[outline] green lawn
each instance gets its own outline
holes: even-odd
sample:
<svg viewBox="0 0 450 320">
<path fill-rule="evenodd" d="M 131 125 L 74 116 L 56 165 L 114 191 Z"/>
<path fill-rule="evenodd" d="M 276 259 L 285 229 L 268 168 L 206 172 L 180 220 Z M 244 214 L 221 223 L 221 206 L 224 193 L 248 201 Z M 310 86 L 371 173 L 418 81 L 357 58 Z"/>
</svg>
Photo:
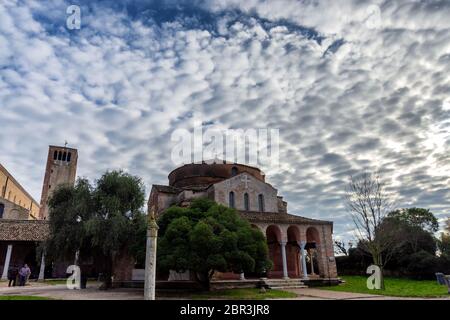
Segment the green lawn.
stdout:
<svg viewBox="0 0 450 320">
<path fill-rule="evenodd" d="M 48 285 L 64 285 L 68 282 L 67 281 L 66 279 L 47 279 L 49 280 L 45 280 L 41 283 Z M 98 282 L 94 280 L 90 280 L 87 283 L 88 285 L 93 284 L 99 283 Z"/>
<path fill-rule="evenodd" d="M 196 294 L 193 295 L 189 298 L 205 300 L 210 299 L 241 299 L 258 300 L 280 298 L 295 298 L 296 294 L 289 292 L 278 290 L 267 290 L 266 293 L 260 293 L 260 289 L 232 289 L 228 290 L 221 290 L 215 291 Z"/>
<path fill-rule="evenodd" d="M 16 295 L 15 295 L 2 295 L 4 296 L 0 296 L 0 300 L 54 300 L 51 298 L 35 296 Z"/>
<path fill-rule="evenodd" d="M 385 277 L 385 290 L 369 290 L 366 285 L 367 277 L 361 276 L 342 276 L 340 277 L 347 282 L 338 286 L 326 287 L 320 287 L 327 290 L 360 293 L 377 294 L 390 296 L 411 297 L 429 297 L 450 296 L 447 292 L 447 286 L 443 285 L 438 285 L 436 280 L 422 280 L 422 281 L 398 278 Z"/>
</svg>

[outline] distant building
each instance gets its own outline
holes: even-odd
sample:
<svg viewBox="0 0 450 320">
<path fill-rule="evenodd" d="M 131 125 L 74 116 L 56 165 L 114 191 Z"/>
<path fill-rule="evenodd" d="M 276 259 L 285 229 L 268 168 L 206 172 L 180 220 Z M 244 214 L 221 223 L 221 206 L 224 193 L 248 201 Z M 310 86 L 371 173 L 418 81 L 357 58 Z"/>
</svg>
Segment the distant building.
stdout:
<svg viewBox="0 0 450 320">
<path fill-rule="evenodd" d="M 24 220 L 29 219 L 37 219 L 39 214 L 40 206 L 13 176 L 0 163 L 0 219 L 20 219 Z"/>
<path fill-rule="evenodd" d="M 58 146 L 50 146 L 49 148 L 40 204 L 35 201 L 4 167 L 0 164 L 0 275 L 2 279 L 6 279 L 8 268 L 15 266 L 20 266 L 26 263 L 30 266 L 32 273 L 31 278 L 44 278 L 44 276 L 64 276 L 67 263 L 54 263 L 54 269 L 45 268 L 45 263 L 38 263 L 36 258 L 37 246 L 48 237 L 49 231 L 48 214 L 48 200 L 55 189 L 62 184 L 75 185 L 78 154 L 76 149 Z"/>
<path fill-rule="evenodd" d="M 13 176 L 0 164 L 0 261 L 1 279 L 6 279 L 8 268 L 14 266 L 20 266 L 25 263 L 29 264 L 33 272 L 33 277 L 37 277 L 39 270 L 36 260 L 36 251 L 37 243 L 44 240 L 48 235 L 48 226 L 46 222 L 37 220 L 39 214 L 40 206 Z"/>
<path fill-rule="evenodd" d="M 76 149 L 57 146 L 49 146 L 46 168 L 41 197 L 39 219 L 48 219 L 48 201 L 53 191 L 60 185 L 75 185 L 77 167 L 78 153 Z"/>
</svg>

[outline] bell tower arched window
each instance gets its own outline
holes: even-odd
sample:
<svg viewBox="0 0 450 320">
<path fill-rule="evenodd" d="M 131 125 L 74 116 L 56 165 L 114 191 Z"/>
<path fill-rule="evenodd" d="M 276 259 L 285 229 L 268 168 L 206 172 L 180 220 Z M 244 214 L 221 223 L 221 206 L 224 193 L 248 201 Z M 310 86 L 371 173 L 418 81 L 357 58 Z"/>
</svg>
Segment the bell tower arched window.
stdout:
<svg viewBox="0 0 450 320">
<path fill-rule="evenodd" d="M 231 175 L 232 177 L 237 175 L 238 173 L 238 168 L 236 167 L 232 167 L 231 171 Z"/>
<path fill-rule="evenodd" d="M 229 207 L 231 208 L 235 208 L 235 195 L 233 191 L 232 190 L 229 194 Z"/>
</svg>

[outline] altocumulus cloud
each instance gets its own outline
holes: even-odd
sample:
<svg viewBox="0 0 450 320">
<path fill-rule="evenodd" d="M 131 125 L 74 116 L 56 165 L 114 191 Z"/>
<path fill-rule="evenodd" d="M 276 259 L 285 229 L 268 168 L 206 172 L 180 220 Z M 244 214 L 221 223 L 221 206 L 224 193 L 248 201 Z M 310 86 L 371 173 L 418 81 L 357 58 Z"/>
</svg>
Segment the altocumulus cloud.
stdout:
<svg viewBox="0 0 450 320">
<path fill-rule="evenodd" d="M 450 206 L 449 159 L 450 143 L 449 124 L 450 108 L 445 105 L 450 96 L 450 3 L 446 1 L 298 1 L 288 0 L 266 1 L 122 1 L 79 2 L 82 14 L 81 29 L 69 31 L 65 26 L 67 1 L 40 2 L 4 0 L 0 3 L 0 143 L 3 151 L 0 160 L 39 199 L 48 144 L 62 144 L 66 139 L 80 150 L 79 174 L 93 179 L 107 169 L 122 168 L 143 177 L 147 185 L 166 182 L 166 175 L 172 168 L 170 135 L 176 128 L 188 128 L 193 125 L 192 112 L 201 113 L 204 120 L 226 128 L 280 128 L 282 168 L 264 168 L 270 180 L 288 200 L 290 213 L 335 221 L 335 233 L 340 237 L 351 238 L 352 223 L 344 209 L 342 198 L 348 176 L 363 170 L 381 170 L 400 206 L 423 206 L 431 209 L 442 219 L 448 216 Z M 382 15 L 372 21 L 374 5 Z"/>
</svg>

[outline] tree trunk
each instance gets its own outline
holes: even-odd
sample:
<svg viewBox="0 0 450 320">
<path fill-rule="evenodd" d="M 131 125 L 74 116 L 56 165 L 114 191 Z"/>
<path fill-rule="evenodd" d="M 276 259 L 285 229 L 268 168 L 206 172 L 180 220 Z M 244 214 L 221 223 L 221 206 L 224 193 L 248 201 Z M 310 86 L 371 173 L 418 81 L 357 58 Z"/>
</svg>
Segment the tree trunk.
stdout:
<svg viewBox="0 0 450 320">
<path fill-rule="evenodd" d="M 383 261 L 382 254 L 377 251 L 376 251 L 372 253 L 372 256 L 374 264 L 378 266 L 380 269 L 380 290 L 385 290 L 384 279 L 383 271 L 384 273 L 383 265 Z"/>
<path fill-rule="evenodd" d="M 384 277 L 384 273 L 383 275 L 384 271 L 383 266 L 379 266 L 380 268 L 380 290 L 385 290 Z"/>
<path fill-rule="evenodd" d="M 105 258 L 104 273 L 104 277 L 102 287 L 101 285 L 100 289 L 105 290 L 112 288 L 112 268 L 113 270 L 112 261 L 112 257 L 107 257 Z"/>
<path fill-rule="evenodd" d="M 77 255 L 76 264 L 80 269 L 80 289 L 86 289 L 87 283 L 87 273 L 86 266 L 84 262 L 84 259 L 82 258 L 80 253 Z"/>
<path fill-rule="evenodd" d="M 210 277 L 208 272 L 201 273 L 197 272 L 196 273 L 196 278 L 197 280 L 201 285 L 203 289 L 203 290 L 208 291 L 210 290 Z"/>
</svg>

